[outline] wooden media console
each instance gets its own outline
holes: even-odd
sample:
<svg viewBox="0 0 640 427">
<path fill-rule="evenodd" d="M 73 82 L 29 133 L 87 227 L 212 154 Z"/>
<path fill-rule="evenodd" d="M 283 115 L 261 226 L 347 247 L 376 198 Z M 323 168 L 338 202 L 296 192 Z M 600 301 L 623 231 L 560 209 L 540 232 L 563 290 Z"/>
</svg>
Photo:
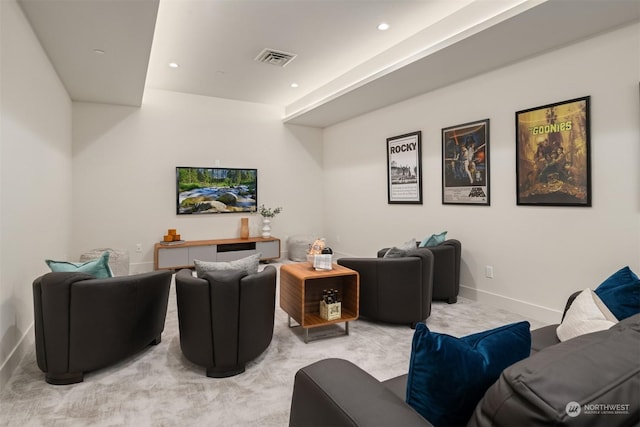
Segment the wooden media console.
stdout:
<svg viewBox="0 0 640 427">
<path fill-rule="evenodd" d="M 226 262 L 243 258 L 261 252 L 261 261 L 272 260 L 280 258 L 280 239 L 273 237 L 266 238 L 260 237 L 251 237 L 246 239 L 239 238 L 210 240 L 186 241 L 182 243 L 156 243 L 154 247 L 154 266 L 155 270 L 169 269 L 194 268 L 194 260 Z"/>
</svg>

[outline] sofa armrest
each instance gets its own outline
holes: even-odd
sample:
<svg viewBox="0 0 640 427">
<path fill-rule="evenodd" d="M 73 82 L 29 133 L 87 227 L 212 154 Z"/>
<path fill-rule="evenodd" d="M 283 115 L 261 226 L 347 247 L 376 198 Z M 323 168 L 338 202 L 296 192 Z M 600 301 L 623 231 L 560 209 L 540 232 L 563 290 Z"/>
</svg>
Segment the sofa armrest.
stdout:
<svg viewBox="0 0 640 427">
<path fill-rule="evenodd" d="M 215 366 L 219 369 L 236 366 L 238 362 L 238 336 L 240 305 L 240 280 L 246 276 L 246 272 L 237 270 L 225 270 L 205 273 L 203 278 L 209 282 L 210 316 Z"/>
<path fill-rule="evenodd" d="M 205 279 L 194 277 L 190 269 L 183 269 L 176 273 L 175 280 L 180 346 L 183 354 L 192 362 L 202 366 L 212 366 L 214 362 L 212 335 L 211 311 L 209 293 L 209 284 Z"/>
<path fill-rule="evenodd" d="M 238 322 L 238 363 L 248 362 L 258 356 L 270 345 L 273 335 L 276 293 L 277 271 L 274 266 L 266 266 L 262 272 L 245 276 L 240 281 L 240 300 Z"/>
<path fill-rule="evenodd" d="M 369 374 L 350 362 L 342 359 L 325 359 L 300 369 L 296 374 L 292 399 L 289 425 L 292 427 L 305 426 L 432 426 L 428 422 L 394 393 Z"/>
<path fill-rule="evenodd" d="M 35 332 L 37 364 L 42 371 L 56 374 L 68 372 L 70 339 L 69 335 L 70 325 L 70 289 L 75 282 L 94 279 L 91 275 L 73 272 L 49 272 L 35 279 L 32 286 L 34 303 L 34 328 Z"/>
</svg>

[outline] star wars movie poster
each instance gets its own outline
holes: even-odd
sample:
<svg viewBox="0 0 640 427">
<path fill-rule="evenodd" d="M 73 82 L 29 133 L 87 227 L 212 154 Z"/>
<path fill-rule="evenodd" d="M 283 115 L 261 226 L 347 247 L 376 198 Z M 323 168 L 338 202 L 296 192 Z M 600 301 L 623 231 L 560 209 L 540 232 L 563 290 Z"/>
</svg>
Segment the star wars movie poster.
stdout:
<svg viewBox="0 0 640 427">
<path fill-rule="evenodd" d="M 516 117 L 516 142 L 517 205 L 526 205 L 591 206 L 590 174 L 589 97 L 572 100 L 517 112 Z"/>
<path fill-rule="evenodd" d="M 463 204 L 490 205 L 489 190 L 489 119 L 446 128 L 442 130 L 443 158 L 443 187 L 442 200 L 443 204 Z"/>
</svg>

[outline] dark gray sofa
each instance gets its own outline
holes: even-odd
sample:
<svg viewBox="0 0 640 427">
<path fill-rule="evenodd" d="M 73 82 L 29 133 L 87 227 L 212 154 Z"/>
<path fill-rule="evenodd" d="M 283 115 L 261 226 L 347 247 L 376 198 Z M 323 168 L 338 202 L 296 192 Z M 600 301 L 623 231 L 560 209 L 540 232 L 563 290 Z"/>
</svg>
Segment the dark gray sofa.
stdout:
<svg viewBox="0 0 640 427">
<path fill-rule="evenodd" d="M 640 313 L 620 322 L 608 330 L 584 335 L 544 348 L 535 338 L 549 338 L 548 334 L 532 334 L 533 346 L 541 349 L 529 357 L 505 369 L 498 380 L 488 389 L 467 425 L 471 427 L 482 426 L 539 426 L 543 425 L 638 426 L 640 420 Z M 303 368 L 296 373 L 290 413 L 290 426 L 430 426 L 431 424 L 405 403 L 407 374 L 381 382 L 350 362 L 342 359 L 325 359 Z M 577 407 L 582 412 L 575 416 Z"/>
</svg>

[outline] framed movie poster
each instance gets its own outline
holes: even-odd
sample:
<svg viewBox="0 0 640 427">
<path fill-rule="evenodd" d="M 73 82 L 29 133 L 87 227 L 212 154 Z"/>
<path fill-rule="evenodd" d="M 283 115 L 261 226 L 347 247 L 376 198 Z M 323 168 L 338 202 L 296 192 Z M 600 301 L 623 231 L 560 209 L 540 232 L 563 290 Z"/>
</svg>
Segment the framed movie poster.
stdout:
<svg viewBox="0 0 640 427">
<path fill-rule="evenodd" d="M 422 204 L 421 146 L 421 130 L 387 139 L 387 166 L 388 188 L 388 204 Z"/>
<path fill-rule="evenodd" d="M 584 207 L 591 207 L 590 121 L 590 96 L 552 104 L 516 112 L 516 149 L 517 205 L 573 206 Z"/>
<path fill-rule="evenodd" d="M 457 204 L 490 205 L 489 180 L 489 118 L 478 121 L 450 127 L 442 129 L 442 204 Z"/>
</svg>

